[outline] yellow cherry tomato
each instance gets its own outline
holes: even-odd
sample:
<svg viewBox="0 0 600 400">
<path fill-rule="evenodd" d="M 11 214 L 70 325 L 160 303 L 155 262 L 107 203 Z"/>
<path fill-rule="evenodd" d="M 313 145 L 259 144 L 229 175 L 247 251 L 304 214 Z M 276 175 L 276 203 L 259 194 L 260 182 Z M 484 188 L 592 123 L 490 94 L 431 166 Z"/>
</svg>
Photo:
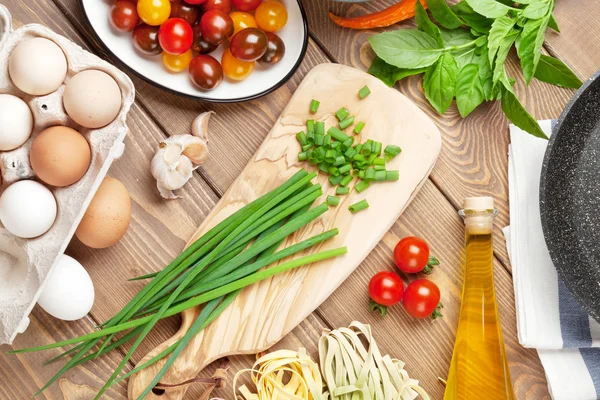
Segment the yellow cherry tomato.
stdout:
<svg viewBox="0 0 600 400">
<path fill-rule="evenodd" d="M 168 71 L 172 72 L 179 72 L 183 71 L 187 69 L 193 57 L 193 53 L 191 49 L 180 55 L 175 55 L 164 52 L 162 54 L 162 58 L 163 64 Z"/>
<path fill-rule="evenodd" d="M 267 32 L 276 32 L 282 29 L 286 24 L 288 16 L 285 6 L 277 0 L 271 0 L 263 2 L 259 5 L 255 12 L 255 18 L 259 28 Z"/>
<path fill-rule="evenodd" d="M 254 69 L 255 65 L 254 61 L 250 62 L 242 61 L 234 57 L 229 49 L 226 49 L 222 55 L 221 62 L 224 74 L 229 78 L 234 80 L 239 81 L 243 80 L 250 76 Z"/>
<path fill-rule="evenodd" d="M 137 11 L 140 18 L 146 24 L 153 26 L 157 26 L 162 24 L 169 18 L 171 11 L 171 4 L 169 0 L 138 0 L 137 5 Z"/>
<path fill-rule="evenodd" d="M 234 35 L 240 31 L 244 29 L 252 27 L 257 28 L 258 27 L 255 19 L 250 13 L 238 11 L 234 11 L 229 14 L 233 21 L 234 27 Z"/>
</svg>

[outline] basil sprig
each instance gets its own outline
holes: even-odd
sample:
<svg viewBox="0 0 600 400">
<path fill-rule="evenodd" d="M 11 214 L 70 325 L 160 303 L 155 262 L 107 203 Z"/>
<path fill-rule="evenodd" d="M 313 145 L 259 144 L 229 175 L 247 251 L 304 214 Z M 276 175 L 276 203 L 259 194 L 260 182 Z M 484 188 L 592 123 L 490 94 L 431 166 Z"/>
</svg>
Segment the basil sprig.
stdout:
<svg viewBox="0 0 600 400">
<path fill-rule="evenodd" d="M 517 3 L 510 0 L 463 0 L 450 7 L 445 0 L 429 0 L 428 5 L 433 21 L 422 4 L 417 2 L 415 10 L 416 29 L 402 29 L 372 36 L 369 41 L 377 56 L 368 71 L 391 87 L 400 80 L 413 75 L 424 74 L 423 87 L 427 100 L 438 113 L 443 114 L 455 98 L 460 115 L 465 118 L 484 101 L 501 100 L 502 109 L 510 121 L 535 136 L 546 137 L 535 120 L 519 102 L 512 88 L 515 80 L 507 75 L 505 62 L 511 47 L 516 46 L 526 84 L 530 83 L 533 78 L 552 84 L 569 88 L 579 88 L 583 82 L 560 60 L 542 54 L 541 51 L 547 27 L 559 32 L 558 25 L 553 15 L 555 0 L 521 0 Z"/>
</svg>

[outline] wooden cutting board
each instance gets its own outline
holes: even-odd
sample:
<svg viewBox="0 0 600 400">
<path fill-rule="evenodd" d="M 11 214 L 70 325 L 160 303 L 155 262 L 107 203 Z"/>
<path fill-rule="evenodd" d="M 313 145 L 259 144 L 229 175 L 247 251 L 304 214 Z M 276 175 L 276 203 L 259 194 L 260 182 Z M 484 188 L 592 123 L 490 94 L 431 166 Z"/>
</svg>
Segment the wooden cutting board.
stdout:
<svg viewBox="0 0 600 400">
<path fill-rule="evenodd" d="M 305 252 L 314 252 L 346 245 L 349 251 L 346 255 L 279 275 L 246 288 L 221 316 L 191 341 L 161 381 L 165 384 L 175 384 L 194 378 L 203 368 L 216 359 L 232 354 L 253 354 L 273 346 L 319 306 L 355 269 L 377 244 L 413 198 L 433 168 L 441 147 L 440 133 L 434 124 L 420 109 L 401 94 L 365 72 L 337 64 L 321 64 L 308 73 L 257 152 L 191 239 L 191 243 L 226 217 L 253 200 L 278 186 L 301 168 L 316 169 L 298 160 L 299 145 L 294 135 L 304 129 L 308 117 L 326 121 L 326 129 L 337 122 L 333 113 L 342 106 L 346 106 L 358 121 L 366 121 L 360 142 L 371 139 L 400 146 L 403 153 L 387 164 L 387 169 L 399 169 L 400 181 L 374 184 L 361 194 L 354 191 L 343 197 L 340 204 L 286 240 L 285 247 L 332 228 L 339 227 L 340 235 Z M 129 384 L 129 399 L 136 399 L 165 363 L 159 362 L 131 377 Z M 180 330 L 173 337 L 150 352 L 140 363 L 156 355 L 185 334 L 200 311 L 196 308 L 184 311 Z M 187 387 L 169 389 L 160 395 L 150 394 L 149 399 L 182 399 Z M 368 200 L 370 208 L 354 215 L 348 211 L 348 206 L 364 198 Z M 325 195 L 335 192 L 322 172 L 317 179 L 323 186 Z M 316 115 L 309 114 L 309 103 L 313 98 L 322 102 Z M 358 99 L 358 90 L 367 84 L 372 92 L 365 100 Z"/>
</svg>

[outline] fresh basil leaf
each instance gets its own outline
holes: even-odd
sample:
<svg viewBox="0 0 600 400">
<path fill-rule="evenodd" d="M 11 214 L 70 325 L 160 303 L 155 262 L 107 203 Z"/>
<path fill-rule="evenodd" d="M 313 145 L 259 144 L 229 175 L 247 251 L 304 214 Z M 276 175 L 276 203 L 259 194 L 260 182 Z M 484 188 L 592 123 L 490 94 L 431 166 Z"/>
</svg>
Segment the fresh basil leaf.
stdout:
<svg viewBox="0 0 600 400">
<path fill-rule="evenodd" d="M 507 14 L 511 10 L 517 10 L 494 0 L 466 0 L 467 2 L 475 12 L 488 18 L 499 18 Z"/>
<path fill-rule="evenodd" d="M 476 37 L 480 37 L 481 36 L 485 34 L 483 33 L 478 31 L 473 28 L 471 28 L 470 31 L 471 34 Z"/>
<path fill-rule="evenodd" d="M 467 0 L 461 0 L 460 2 L 449 8 L 458 16 L 470 27 L 477 32 L 485 34 L 489 31 L 492 24 L 493 20 L 476 13 L 466 1 Z"/>
<path fill-rule="evenodd" d="M 518 127 L 534 136 L 545 139 L 548 139 L 537 122 L 527 111 L 521 104 L 512 91 L 505 88 L 501 89 L 501 106 L 504 113 L 511 122 Z"/>
<path fill-rule="evenodd" d="M 551 0 L 545 0 L 533 2 L 526 7 L 523 12 L 522 16 L 529 19 L 539 19 L 544 17 L 548 12 L 550 8 L 551 4 Z"/>
<path fill-rule="evenodd" d="M 479 68 L 477 64 L 466 64 L 460 71 L 457 78 L 456 87 L 456 103 L 461 117 L 465 118 L 478 106 L 484 101 L 484 93 L 482 84 L 478 77 L 479 72 Z"/>
<path fill-rule="evenodd" d="M 417 24 L 419 30 L 426 33 L 430 36 L 436 40 L 437 44 L 441 47 L 445 46 L 444 45 L 440 31 L 439 27 L 432 22 L 429 17 L 426 10 L 422 5 L 420 1 L 417 1 L 415 7 L 415 20 Z"/>
<path fill-rule="evenodd" d="M 509 16 L 505 15 L 495 20 L 494 21 L 490 30 L 488 38 L 488 48 L 489 53 L 488 55 L 490 64 L 493 65 L 495 57 L 502 42 L 508 33 L 512 31 L 515 24 L 515 20 Z"/>
<path fill-rule="evenodd" d="M 493 77 L 492 72 L 487 54 L 485 52 L 481 54 L 478 65 L 478 75 L 483 89 L 485 100 L 489 101 L 494 98 L 493 91 L 493 83 L 492 79 Z"/>
<path fill-rule="evenodd" d="M 526 83 L 529 84 L 536 70 L 540 57 L 546 29 L 548 25 L 549 17 L 548 15 L 547 17 L 535 20 L 528 20 L 524 27 L 522 32 L 518 50 L 518 55 L 521 61 L 521 64 Z"/>
<path fill-rule="evenodd" d="M 415 29 L 401 29 L 396 31 L 386 32 L 369 37 L 370 44 L 377 55 L 389 64 L 400 68 L 411 69 L 426 67 L 432 65 L 439 59 L 443 52 L 443 50 L 432 37 L 425 33 Z"/>
<path fill-rule="evenodd" d="M 423 81 L 425 96 L 436 111 L 441 115 L 445 112 L 450 105 L 454 96 L 458 69 L 455 59 L 451 54 L 447 52 L 442 55 L 436 64 L 429 67 L 424 76 Z"/>
<path fill-rule="evenodd" d="M 542 54 L 536 69 L 534 76 L 539 80 L 548 83 L 563 87 L 577 89 L 582 85 L 582 81 L 561 61 L 555 58 Z"/>
<path fill-rule="evenodd" d="M 432 14 L 436 21 L 440 23 L 444 27 L 448 29 L 455 29 L 461 26 L 462 22 L 454 13 L 447 4 L 445 0 L 427 0 L 429 10 Z"/>
<path fill-rule="evenodd" d="M 495 61 L 493 63 L 493 84 L 496 85 L 496 83 L 500 81 L 501 78 L 504 78 L 505 73 L 504 64 L 510 50 L 513 44 L 517 38 L 519 34 L 519 30 L 512 30 L 503 37 L 499 45 Z"/>
<path fill-rule="evenodd" d="M 476 53 L 476 48 L 474 47 L 462 49 L 452 52 L 458 67 L 459 71 L 466 65 L 472 63 L 478 63 L 479 58 Z"/>
<path fill-rule="evenodd" d="M 380 79 L 387 85 L 391 87 L 395 85 L 396 82 L 409 76 L 415 75 L 423 73 L 427 70 L 427 67 L 416 69 L 402 69 L 386 63 L 383 59 L 376 57 L 373 61 L 368 71 L 372 75 Z"/>
<path fill-rule="evenodd" d="M 557 32 L 560 32 L 560 27 L 559 29 L 558 23 L 553 14 L 551 14 L 550 17 L 548 25 L 548 27 L 552 29 Z"/>
<path fill-rule="evenodd" d="M 474 41 L 476 38 L 472 36 L 469 30 L 465 29 L 458 29 L 450 30 L 442 28 L 440 31 L 444 44 L 446 48 L 452 47 L 461 46 Z"/>
</svg>

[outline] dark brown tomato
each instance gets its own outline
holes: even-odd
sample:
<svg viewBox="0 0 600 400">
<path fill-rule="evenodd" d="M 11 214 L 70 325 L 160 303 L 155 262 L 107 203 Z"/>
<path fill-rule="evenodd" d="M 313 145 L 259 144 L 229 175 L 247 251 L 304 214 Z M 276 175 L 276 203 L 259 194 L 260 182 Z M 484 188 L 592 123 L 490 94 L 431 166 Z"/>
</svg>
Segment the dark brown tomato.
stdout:
<svg viewBox="0 0 600 400">
<path fill-rule="evenodd" d="M 268 40 L 265 32 L 257 28 L 247 28 L 242 30 L 233 36 L 230 42 L 230 49 L 234 57 L 240 60 L 249 62 L 257 60 L 263 56 L 267 50 Z"/>
<path fill-rule="evenodd" d="M 210 10 L 203 14 L 199 23 L 200 27 L 200 31 L 205 40 L 209 43 L 218 45 L 233 35 L 234 27 L 233 21 L 229 15 L 219 10 Z"/>
<path fill-rule="evenodd" d="M 157 55 L 161 53 L 162 49 L 159 43 L 158 37 L 158 33 L 160 26 L 152 26 L 142 23 L 135 28 L 132 34 L 133 43 L 135 48 L 140 52 L 146 55 Z"/>
<path fill-rule="evenodd" d="M 189 4 L 183 1 L 179 0 L 171 1 L 171 9 L 170 18 L 179 18 L 183 19 L 187 22 L 192 26 L 199 20 L 201 13 L 199 7 L 195 5 Z"/>
<path fill-rule="evenodd" d="M 265 32 L 268 40 L 267 49 L 263 56 L 257 61 L 261 64 L 266 66 L 273 65 L 279 62 L 283 57 L 285 53 L 285 45 L 283 41 L 279 36 L 274 33 L 270 32 Z"/>
<path fill-rule="evenodd" d="M 206 12 L 212 10 L 218 10 L 228 14 L 232 11 L 232 0 L 206 0 L 201 6 L 203 11 Z"/>
<path fill-rule="evenodd" d="M 109 22 L 114 29 L 120 32 L 129 32 L 133 31 L 140 21 L 137 11 L 137 5 L 128 1 L 120 0 L 113 4 L 110 10 Z"/>
<path fill-rule="evenodd" d="M 193 26 L 193 38 L 192 49 L 197 52 L 201 54 L 207 54 L 212 52 L 218 48 L 218 45 L 212 44 L 207 42 L 203 37 L 200 30 L 200 26 L 201 25 L 197 24 Z"/>
<path fill-rule="evenodd" d="M 216 59 L 209 55 L 197 55 L 192 60 L 188 68 L 190 78 L 194 84 L 203 90 L 211 90 L 220 85 L 223 80 L 223 70 L 221 64 Z"/>
</svg>

